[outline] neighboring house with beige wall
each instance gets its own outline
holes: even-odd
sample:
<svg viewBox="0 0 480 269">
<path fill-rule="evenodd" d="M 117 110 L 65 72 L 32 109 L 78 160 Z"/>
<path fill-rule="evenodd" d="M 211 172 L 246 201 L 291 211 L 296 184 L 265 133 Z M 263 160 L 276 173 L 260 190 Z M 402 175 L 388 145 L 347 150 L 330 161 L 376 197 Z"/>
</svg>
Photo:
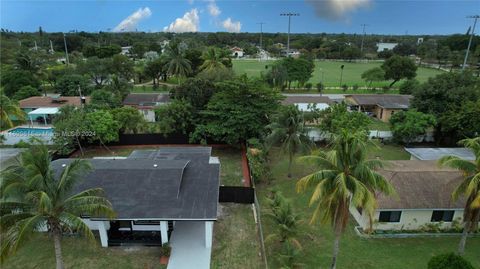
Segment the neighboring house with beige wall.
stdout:
<svg viewBox="0 0 480 269">
<path fill-rule="evenodd" d="M 408 109 L 410 105 L 410 100 L 413 96 L 409 95 L 384 94 L 354 94 L 350 95 L 346 95 L 345 98 L 346 103 L 348 104 L 351 110 L 356 111 L 363 112 L 367 113 L 376 118 L 384 122 L 388 122 L 391 116 L 395 113 Z"/>
<path fill-rule="evenodd" d="M 447 228 L 451 226 L 454 221 L 461 221 L 463 214 L 464 200 L 452 201 L 451 196 L 454 189 L 460 184 L 463 179 L 461 172 L 449 168 L 439 167 L 436 161 L 404 160 L 406 161 L 392 161 L 383 169 L 379 171 L 393 186 L 397 194 L 390 197 L 380 194 L 377 198 L 378 206 L 373 219 L 373 230 L 417 230 L 430 224 L 436 224 L 443 228 Z M 370 222 L 368 217 L 359 210 L 351 207 L 350 211 L 354 218 L 362 229 L 367 230 L 370 226 Z"/>
</svg>

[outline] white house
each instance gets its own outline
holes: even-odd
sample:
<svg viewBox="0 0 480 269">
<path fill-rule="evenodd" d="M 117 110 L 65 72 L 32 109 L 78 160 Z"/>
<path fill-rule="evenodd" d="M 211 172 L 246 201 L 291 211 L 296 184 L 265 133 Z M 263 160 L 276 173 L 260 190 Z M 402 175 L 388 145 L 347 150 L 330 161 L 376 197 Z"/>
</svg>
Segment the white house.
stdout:
<svg viewBox="0 0 480 269">
<path fill-rule="evenodd" d="M 380 42 L 376 44 L 377 46 L 377 52 L 381 52 L 387 50 L 394 50 L 392 49 L 398 45 L 398 43 L 388 43 Z"/>
<path fill-rule="evenodd" d="M 439 167 L 436 161 L 428 161 L 408 160 L 406 161 L 392 161 L 383 169 L 378 171 L 393 185 L 396 192 L 396 196 L 388 197 L 380 193 L 377 198 L 378 206 L 374 215 L 372 228 L 375 230 L 416 230 L 424 228 L 425 225 L 434 224 L 438 225 L 442 228 L 450 227 L 454 221 L 461 221 L 463 214 L 464 200 L 460 199 L 456 201 L 452 200 L 451 195 L 454 189 L 462 182 L 463 178 L 462 173 L 451 168 Z M 350 208 L 350 212 L 361 228 L 367 230 L 370 226 L 369 217 L 362 213 L 362 209 Z"/>
<path fill-rule="evenodd" d="M 146 121 L 151 122 L 155 122 L 155 111 L 154 111 L 157 106 L 163 105 L 169 102 L 170 98 L 168 94 L 164 93 L 131 93 L 123 100 L 123 105 L 130 106 L 137 108 L 143 115 Z"/>
<path fill-rule="evenodd" d="M 120 54 L 124 55 L 128 55 L 127 56 L 130 54 L 130 48 L 131 50 L 132 46 L 123 46 L 125 47 L 121 47 L 121 51 Z"/>
<path fill-rule="evenodd" d="M 303 96 L 297 95 L 286 95 L 285 99 L 281 101 L 283 105 L 293 105 L 297 106 L 300 111 L 309 112 L 313 111 L 314 109 L 323 110 L 329 107 L 333 102 L 329 97 L 325 96 L 317 96 L 307 95 Z"/>
<path fill-rule="evenodd" d="M 75 187 L 74 191 L 79 192 L 92 188 L 102 188 L 117 215 L 114 219 L 100 217 L 82 216 L 85 223 L 93 230 L 98 232 L 102 247 L 136 244 L 157 246 L 169 242 L 172 234 L 179 233 L 188 233 L 193 244 L 199 246 L 203 249 L 211 250 L 213 234 L 213 224 L 217 219 L 217 208 L 219 196 L 219 186 L 220 164 L 217 158 L 211 156 L 211 147 L 166 147 L 155 150 L 135 150 L 128 158 L 112 159 L 90 159 L 93 170 L 85 175 L 82 181 Z M 76 159 L 59 159 L 51 163 L 57 177 L 61 174 L 67 165 Z M 182 250 L 172 249 L 173 252 Z M 195 231 L 189 230 L 193 227 Z"/>
<path fill-rule="evenodd" d="M 240 58 L 244 57 L 244 53 L 243 49 L 242 49 L 238 47 L 234 47 L 230 49 L 231 52 L 231 56 L 235 58 Z"/>
</svg>

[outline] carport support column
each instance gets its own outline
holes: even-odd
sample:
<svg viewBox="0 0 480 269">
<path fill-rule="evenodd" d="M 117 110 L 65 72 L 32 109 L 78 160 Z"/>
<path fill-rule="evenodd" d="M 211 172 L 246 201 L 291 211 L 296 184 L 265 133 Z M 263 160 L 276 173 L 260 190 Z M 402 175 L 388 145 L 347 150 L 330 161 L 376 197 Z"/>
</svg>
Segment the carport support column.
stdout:
<svg viewBox="0 0 480 269">
<path fill-rule="evenodd" d="M 167 243 L 168 243 L 168 222 L 166 221 L 160 221 L 160 225 L 161 237 L 162 244 Z"/>
<path fill-rule="evenodd" d="M 108 238 L 107 229 L 109 229 L 109 223 L 105 221 L 99 221 L 98 223 L 98 227 L 101 243 L 102 247 L 108 247 Z"/>
<path fill-rule="evenodd" d="M 213 229 L 213 221 L 206 221 L 205 224 L 205 246 L 206 248 L 210 248 L 212 247 Z"/>
</svg>

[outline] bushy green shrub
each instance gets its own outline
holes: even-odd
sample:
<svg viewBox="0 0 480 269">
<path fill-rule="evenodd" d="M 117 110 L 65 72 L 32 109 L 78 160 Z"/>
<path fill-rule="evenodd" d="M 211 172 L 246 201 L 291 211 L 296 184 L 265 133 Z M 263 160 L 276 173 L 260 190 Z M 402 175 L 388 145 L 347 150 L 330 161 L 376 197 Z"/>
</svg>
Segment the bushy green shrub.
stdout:
<svg viewBox="0 0 480 269">
<path fill-rule="evenodd" d="M 446 254 L 442 254 L 432 257 L 428 263 L 428 269 L 474 269 L 473 265 L 468 261 L 462 257 L 456 254 L 452 253 L 448 253 Z"/>
</svg>

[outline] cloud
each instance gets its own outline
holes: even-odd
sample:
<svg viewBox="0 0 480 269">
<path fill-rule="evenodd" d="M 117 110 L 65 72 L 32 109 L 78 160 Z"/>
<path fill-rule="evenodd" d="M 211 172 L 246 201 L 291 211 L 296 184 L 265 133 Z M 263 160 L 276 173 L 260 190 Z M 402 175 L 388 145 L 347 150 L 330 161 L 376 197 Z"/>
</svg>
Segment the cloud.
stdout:
<svg viewBox="0 0 480 269">
<path fill-rule="evenodd" d="M 168 26 L 164 27 L 163 31 L 168 32 L 174 32 L 178 33 L 185 32 L 197 32 L 199 29 L 199 19 L 198 10 L 195 8 L 191 10 L 187 12 L 186 12 L 182 18 L 178 18 Z"/>
<path fill-rule="evenodd" d="M 241 23 L 238 21 L 235 22 L 230 19 L 232 18 L 228 18 L 222 22 L 222 26 L 225 30 L 229 32 L 233 32 L 237 33 L 240 32 L 241 28 Z"/>
<path fill-rule="evenodd" d="M 194 2 L 194 0 L 187 0 L 190 5 L 192 5 Z"/>
<path fill-rule="evenodd" d="M 340 20 L 344 19 L 347 14 L 358 9 L 369 6 L 372 0 L 306 0 L 307 3 L 311 4 L 314 8 L 317 16 L 330 20 Z"/>
<path fill-rule="evenodd" d="M 221 11 L 219 7 L 216 4 L 214 0 L 211 0 L 207 7 L 209 14 L 214 17 L 216 17 L 220 15 Z"/>
<path fill-rule="evenodd" d="M 150 17 L 152 13 L 150 9 L 147 7 L 143 8 L 140 8 L 122 21 L 113 29 L 114 32 L 127 31 L 135 31 L 139 22 L 144 19 Z"/>
</svg>

